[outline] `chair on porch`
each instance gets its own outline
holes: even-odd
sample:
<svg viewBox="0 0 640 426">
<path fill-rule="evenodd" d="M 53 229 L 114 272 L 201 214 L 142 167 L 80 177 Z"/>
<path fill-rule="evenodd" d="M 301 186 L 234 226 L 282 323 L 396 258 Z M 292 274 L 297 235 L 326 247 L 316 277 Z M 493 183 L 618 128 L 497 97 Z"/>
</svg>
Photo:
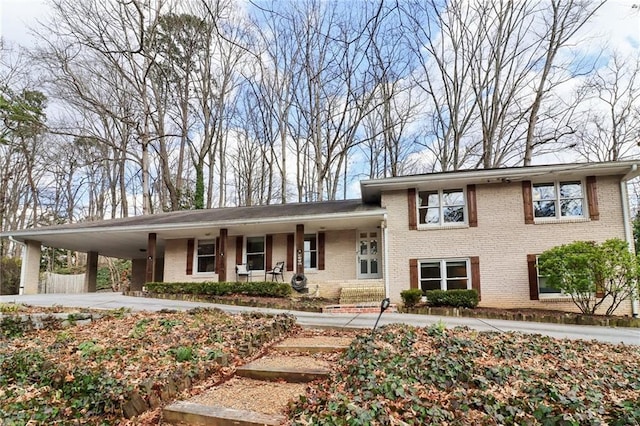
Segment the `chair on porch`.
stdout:
<svg viewBox="0 0 640 426">
<path fill-rule="evenodd" d="M 271 275 L 271 280 L 274 281 L 278 281 L 278 275 L 282 280 L 283 283 L 284 281 L 284 268 L 285 262 L 277 262 L 275 266 L 271 270 L 265 271 L 265 282 L 267 278 L 267 275 Z"/>
<path fill-rule="evenodd" d="M 236 265 L 236 281 L 239 282 L 240 277 L 245 277 L 246 281 L 250 281 L 251 279 L 251 271 L 247 269 L 247 265 L 245 264 L 238 264 L 240 265 Z"/>
</svg>

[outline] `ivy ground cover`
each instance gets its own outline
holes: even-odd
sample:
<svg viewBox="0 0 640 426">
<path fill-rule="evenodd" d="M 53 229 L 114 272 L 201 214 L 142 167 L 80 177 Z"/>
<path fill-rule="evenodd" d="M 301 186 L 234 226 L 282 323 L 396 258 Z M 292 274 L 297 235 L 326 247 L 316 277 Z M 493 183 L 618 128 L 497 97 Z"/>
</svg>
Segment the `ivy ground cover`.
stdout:
<svg viewBox="0 0 640 426">
<path fill-rule="evenodd" d="M 478 332 L 463 328 L 449 329 L 439 326 L 421 329 L 403 325 L 393 325 L 381 328 L 374 336 L 362 335 L 355 340 L 328 381 L 311 387 L 290 409 L 291 424 L 301 425 L 527 425 L 640 425 L 640 348 L 636 346 L 613 345 L 582 341 L 560 340 L 541 336 L 514 333 Z"/>
<path fill-rule="evenodd" d="M 218 310 L 198 309 L 186 312 L 144 313 L 131 314 L 119 311 L 86 325 L 57 330 L 40 330 L 0 339 L 0 425 L 75 425 L 79 424 L 104 425 L 127 423 L 127 418 L 172 399 L 181 389 L 203 379 L 221 378 L 228 374 L 241 359 L 271 340 L 277 335 L 295 326 L 293 317 L 252 314 L 232 316 Z"/>
</svg>

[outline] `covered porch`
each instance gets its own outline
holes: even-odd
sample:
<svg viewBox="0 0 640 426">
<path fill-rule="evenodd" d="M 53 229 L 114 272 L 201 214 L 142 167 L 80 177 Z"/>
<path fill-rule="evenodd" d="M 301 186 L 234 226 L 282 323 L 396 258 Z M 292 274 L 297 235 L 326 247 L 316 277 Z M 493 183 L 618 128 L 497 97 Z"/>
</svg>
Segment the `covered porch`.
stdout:
<svg viewBox="0 0 640 426">
<path fill-rule="evenodd" d="M 175 212 L 129 218 L 37 228 L 6 233 L 15 241 L 24 244 L 21 285 L 24 294 L 36 294 L 42 245 L 88 253 L 84 290 L 88 293 L 96 290 L 98 255 L 132 260 L 131 290 L 141 290 L 145 282 L 226 281 L 246 280 L 261 281 L 275 278 L 290 281 L 294 275 L 302 275 L 307 279 L 309 291 L 321 296 L 336 297 L 343 285 L 385 286 L 385 210 L 377 206 L 362 204 L 360 200 L 231 208 Z M 273 277 L 267 273 L 280 262 L 284 262 L 283 274 Z M 236 276 L 236 265 L 245 265 L 248 275 Z"/>
</svg>

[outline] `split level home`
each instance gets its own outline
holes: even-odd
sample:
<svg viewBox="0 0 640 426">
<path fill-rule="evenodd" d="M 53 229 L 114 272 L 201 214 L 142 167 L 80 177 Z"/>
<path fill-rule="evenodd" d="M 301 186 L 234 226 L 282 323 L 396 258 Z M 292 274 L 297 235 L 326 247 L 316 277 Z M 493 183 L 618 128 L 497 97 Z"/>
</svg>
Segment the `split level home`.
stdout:
<svg viewBox="0 0 640 426">
<path fill-rule="evenodd" d="M 400 292 L 409 288 L 434 289 L 476 289 L 480 296 L 480 306 L 508 308 L 532 308 L 576 310 L 567 295 L 545 285 L 536 268 L 537 255 L 552 247 L 578 240 L 602 241 L 617 237 L 633 244 L 626 182 L 640 175 L 639 160 L 601 163 L 565 164 L 444 172 L 360 181 L 362 199 L 184 211 L 11 231 L 1 234 L 24 245 L 21 292 L 36 293 L 42 245 L 87 253 L 86 291 L 95 290 L 98 255 L 132 259 L 131 290 L 141 290 L 146 282 L 224 281 L 305 279 L 310 293 L 335 298 L 344 288 L 376 287 L 393 302 L 401 302 Z M 619 314 L 636 314 L 637 304 L 630 301 L 619 308 Z"/>
</svg>

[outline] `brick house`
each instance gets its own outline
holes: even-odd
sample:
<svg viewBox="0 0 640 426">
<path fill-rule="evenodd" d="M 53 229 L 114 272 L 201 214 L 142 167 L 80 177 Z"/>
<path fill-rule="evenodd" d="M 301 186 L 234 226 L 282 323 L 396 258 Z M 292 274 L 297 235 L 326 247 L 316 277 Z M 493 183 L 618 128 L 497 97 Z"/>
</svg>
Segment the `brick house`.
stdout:
<svg viewBox="0 0 640 426">
<path fill-rule="evenodd" d="M 360 181 L 362 199 L 352 200 L 173 212 L 153 215 L 14 231 L 3 234 L 27 245 L 23 266 L 24 292 L 32 292 L 37 278 L 41 244 L 88 252 L 87 290 L 95 289 L 95 266 L 98 254 L 133 259 L 132 289 L 139 289 L 147 281 L 234 281 L 236 264 L 247 264 L 253 280 L 264 280 L 266 272 L 278 262 L 285 262 L 285 280 L 295 273 L 306 275 L 311 290 L 325 296 L 337 296 L 344 287 L 382 287 L 393 302 L 400 302 L 400 291 L 410 288 L 434 289 L 475 288 L 481 296 L 480 307 L 576 309 L 568 298 L 545 284 L 536 269 L 536 256 L 551 247 L 577 240 L 594 240 L 599 242 L 616 237 L 633 243 L 626 182 L 640 175 L 637 161 L 567 164 L 446 172 Z M 637 313 L 637 304 L 627 303 L 617 313 Z"/>
</svg>

